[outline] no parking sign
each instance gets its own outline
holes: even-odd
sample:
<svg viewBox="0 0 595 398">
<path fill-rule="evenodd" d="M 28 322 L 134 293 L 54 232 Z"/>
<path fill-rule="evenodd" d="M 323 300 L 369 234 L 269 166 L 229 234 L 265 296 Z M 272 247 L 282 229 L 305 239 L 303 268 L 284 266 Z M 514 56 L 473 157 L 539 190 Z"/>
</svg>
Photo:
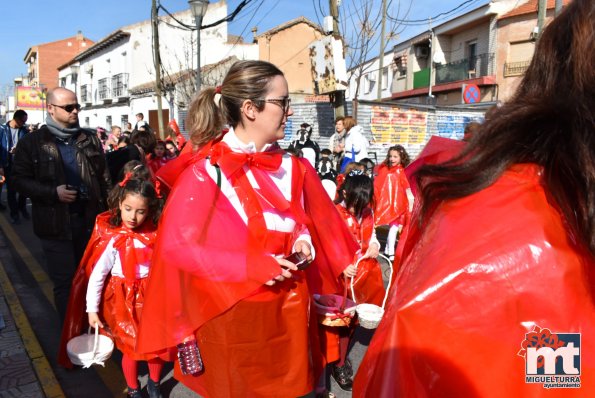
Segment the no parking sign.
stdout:
<svg viewBox="0 0 595 398">
<path fill-rule="evenodd" d="M 480 91 L 479 87 L 475 84 L 464 84 L 462 87 L 462 92 L 463 102 L 467 104 L 475 103 L 480 102 Z"/>
</svg>

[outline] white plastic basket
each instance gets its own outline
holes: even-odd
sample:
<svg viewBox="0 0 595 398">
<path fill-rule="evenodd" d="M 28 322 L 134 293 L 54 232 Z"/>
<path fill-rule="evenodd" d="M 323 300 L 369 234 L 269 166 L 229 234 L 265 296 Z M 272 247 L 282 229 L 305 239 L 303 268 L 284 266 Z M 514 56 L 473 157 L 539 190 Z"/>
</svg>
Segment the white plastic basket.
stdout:
<svg viewBox="0 0 595 398">
<path fill-rule="evenodd" d="M 390 271 L 389 279 L 384 298 L 382 304 L 382 308 L 374 304 L 365 303 L 357 304 L 355 308 L 358 315 L 359 322 L 361 326 L 367 329 L 375 329 L 378 325 L 384 314 L 384 310 L 388 296 L 392 280 L 393 273 L 393 269 L 391 261 L 380 253 L 379 256 L 383 258 L 388 262 Z M 350 285 L 352 293 L 353 301 L 357 303 L 354 288 L 354 279 L 352 276 Z M 358 268 L 359 262 L 366 258 L 362 257 L 356 263 L 356 269 Z"/>
<path fill-rule="evenodd" d="M 98 333 L 98 327 L 95 328 L 95 333 L 91 335 L 91 327 L 89 327 L 88 334 L 84 334 L 73 338 L 67 343 L 67 353 L 70 359 L 73 364 L 83 366 L 83 368 L 89 368 L 90 366 L 95 364 L 105 366 L 104 362 L 110 358 L 114 348 L 114 344 L 111 338 L 107 336 Z"/>
</svg>

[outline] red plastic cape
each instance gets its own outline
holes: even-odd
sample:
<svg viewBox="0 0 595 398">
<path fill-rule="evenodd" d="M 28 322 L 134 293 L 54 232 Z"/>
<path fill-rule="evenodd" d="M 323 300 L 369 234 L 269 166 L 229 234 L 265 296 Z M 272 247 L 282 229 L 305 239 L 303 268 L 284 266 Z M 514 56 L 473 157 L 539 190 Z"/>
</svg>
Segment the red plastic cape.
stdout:
<svg viewBox="0 0 595 398">
<path fill-rule="evenodd" d="M 385 291 L 382 278 L 382 273 L 380 265 L 376 259 L 368 258 L 360 261 L 358 265 L 358 271 L 354 281 L 355 301 L 358 303 L 369 303 L 381 306 L 384 298 Z M 367 252 L 374 229 L 374 218 L 373 213 L 370 208 L 364 209 L 360 223 L 342 204 L 337 204 L 336 207 L 347 225 L 352 234 L 361 247 L 361 256 Z"/>
<path fill-rule="evenodd" d="M 413 181 L 413 175 L 419 168 L 425 164 L 436 164 L 445 162 L 453 158 L 460 153 L 466 144 L 465 142 L 448 138 L 433 135 L 424 147 L 416 159 L 407 166 L 405 170 L 405 174 L 410 181 Z M 411 184 L 412 193 L 417 197 L 417 187 L 415 183 Z"/>
<path fill-rule="evenodd" d="M 178 125 L 175 119 L 172 119 L 168 124 L 168 125 L 174 132 L 176 136 L 178 150 L 182 150 L 186 141 L 184 137 L 181 133 Z"/>
<path fill-rule="evenodd" d="M 139 338 L 140 351 L 151 352 L 174 346 L 199 328 L 206 322 L 221 314 L 260 288 L 263 284 L 279 273 L 278 263 L 264 252 L 246 256 L 254 251 L 247 248 L 248 232 L 246 225 L 206 171 L 204 165 L 205 160 L 198 156 L 187 162 L 187 167 L 176 179 L 175 185 L 169 196 L 160 227 L 160 234 L 155 247 L 155 260 L 147 290 L 145 308 Z M 316 252 L 316 259 L 307 270 L 308 284 L 311 293 L 333 293 L 339 290 L 338 277 L 346 266 L 351 262 L 357 246 L 324 190 L 314 169 L 306 163 L 293 159 L 294 188 L 296 194 L 303 193 L 304 209 L 307 216 L 307 224 Z"/>
<path fill-rule="evenodd" d="M 537 166 L 525 164 L 512 167 L 491 186 L 475 194 L 440 205 L 422 231 L 412 227 L 404 254 L 404 261 L 396 281 L 397 289 L 390 302 L 356 376 L 353 397 L 559 397 L 595 397 L 595 356 L 594 259 L 576 246 L 560 214 L 548 199 L 540 180 L 540 170 Z M 556 340 L 550 336 L 558 333 L 580 334 L 580 388 L 544 388 L 542 383 L 527 383 L 525 354 L 528 347 L 548 345 Z"/>
<path fill-rule="evenodd" d="M 405 174 L 404 169 L 400 164 L 392 167 L 383 164 L 378 167 L 377 175 L 374 181 L 375 211 L 374 212 L 376 225 L 388 225 L 394 223 L 405 225 L 408 220 L 409 208 L 409 202 L 405 191 L 409 188 L 409 183 Z"/>
<path fill-rule="evenodd" d="M 155 228 L 149 221 L 133 232 L 122 227 L 113 227 L 109 222 L 110 212 L 108 211 L 97 216 L 93 232 L 74 278 L 71 290 L 65 321 L 63 327 L 58 355 L 59 364 L 70 369 L 73 365 L 69 359 L 66 350 L 66 345 L 70 339 L 79 335 L 86 331 L 89 327 L 86 312 L 86 294 L 89 277 L 111 238 L 116 237 L 114 244 L 120 254 L 123 270 L 126 280 L 135 281 L 136 264 L 140 261 L 145 262 L 146 250 L 135 249 L 132 245 L 132 240 L 128 237 L 133 237 L 142 241 L 150 247 L 155 238 Z M 100 309 L 102 320 L 106 318 L 104 312 L 109 310 L 103 301 Z M 108 281 L 104 284 L 107 288 Z"/>
</svg>

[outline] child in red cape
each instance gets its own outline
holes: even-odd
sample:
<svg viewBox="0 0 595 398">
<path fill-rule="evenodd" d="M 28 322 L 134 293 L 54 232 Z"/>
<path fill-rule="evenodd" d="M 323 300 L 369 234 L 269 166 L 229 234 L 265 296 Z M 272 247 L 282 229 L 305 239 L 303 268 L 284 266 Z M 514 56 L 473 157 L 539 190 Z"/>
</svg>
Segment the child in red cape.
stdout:
<svg viewBox="0 0 595 398">
<path fill-rule="evenodd" d="M 404 168 L 409 164 L 410 160 L 406 150 L 400 144 L 389 148 L 386 159 L 377 169 L 377 175 L 374 181 L 375 203 L 375 210 L 374 212 L 376 225 L 389 225 L 389 229 L 386 246 L 384 251 L 387 256 L 394 256 L 395 245 L 398 232 L 408 222 L 410 209 L 411 192 Z"/>
<path fill-rule="evenodd" d="M 349 284 L 349 278 L 353 277 L 355 297 L 350 297 L 357 303 L 368 303 L 381 306 L 385 293 L 380 265 L 376 259 L 379 253 L 380 244 L 376 238 L 374 227 L 373 202 L 373 181 L 359 169 L 354 169 L 348 173 L 339 191 L 339 196 L 335 203 L 336 208 L 354 237 L 360 246 L 360 260 L 357 266 L 351 265 L 343 272 L 346 277 L 344 283 Z M 351 364 L 347 357 L 349 342 L 354 330 L 352 323 L 349 327 L 329 327 L 320 325 L 324 343 L 323 349 L 328 363 L 335 362 L 331 366 L 331 374 L 343 390 L 351 390 L 353 371 Z"/>
<path fill-rule="evenodd" d="M 158 170 L 166 164 L 170 160 L 166 155 L 167 151 L 165 142 L 161 140 L 158 140 L 154 148 L 152 153 L 146 156 L 146 161 L 147 165 L 155 176 Z"/>
<path fill-rule="evenodd" d="M 60 364 L 67 367 L 73 366 L 65 352 L 65 345 L 71 338 L 81 333 L 86 324 L 81 317 L 84 310 L 88 313 L 88 324 L 94 327 L 104 328 L 107 334 L 112 336 L 118 349 L 123 353 L 122 366 L 125 378 L 128 385 L 128 396 L 137 398 L 141 396 L 138 382 L 137 361 L 147 360 L 150 374 L 148 385 L 151 396 L 159 396 L 159 385 L 163 361 L 158 354 L 170 359 L 165 352 L 142 354 L 135 349 L 139 323 L 142 314 L 145 288 L 151 263 L 151 257 L 156 234 L 156 224 L 160 213 L 161 203 L 151 182 L 144 179 L 133 178 L 133 174 L 129 171 L 120 183 L 113 188 L 108 199 L 111 210 L 98 216 L 94 232 L 78 270 L 74 281 L 63 332 L 59 357 Z"/>
</svg>

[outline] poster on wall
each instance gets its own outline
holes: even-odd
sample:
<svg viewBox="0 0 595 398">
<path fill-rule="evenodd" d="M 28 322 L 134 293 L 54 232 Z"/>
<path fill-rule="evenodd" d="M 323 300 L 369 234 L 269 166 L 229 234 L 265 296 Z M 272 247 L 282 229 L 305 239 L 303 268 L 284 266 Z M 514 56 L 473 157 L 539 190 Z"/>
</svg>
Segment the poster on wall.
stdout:
<svg viewBox="0 0 595 398">
<path fill-rule="evenodd" d="M 380 144 L 385 146 L 402 145 L 413 150 L 420 148 L 424 145 L 427 131 L 427 112 L 412 109 L 392 108 L 385 108 L 376 106 L 371 109 L 371 118 L 370 125 L 371 131 L 375 139 L 375 144 Z"/>
<path fill-rule="evenodd" d="M 37 87 L 21 86 L 16 86 L 16 99 L 17 97 L 16 109 L 31 110 L 43 110 L 45 107 L 45 92 L 41 88 Z"/>
</svg>

